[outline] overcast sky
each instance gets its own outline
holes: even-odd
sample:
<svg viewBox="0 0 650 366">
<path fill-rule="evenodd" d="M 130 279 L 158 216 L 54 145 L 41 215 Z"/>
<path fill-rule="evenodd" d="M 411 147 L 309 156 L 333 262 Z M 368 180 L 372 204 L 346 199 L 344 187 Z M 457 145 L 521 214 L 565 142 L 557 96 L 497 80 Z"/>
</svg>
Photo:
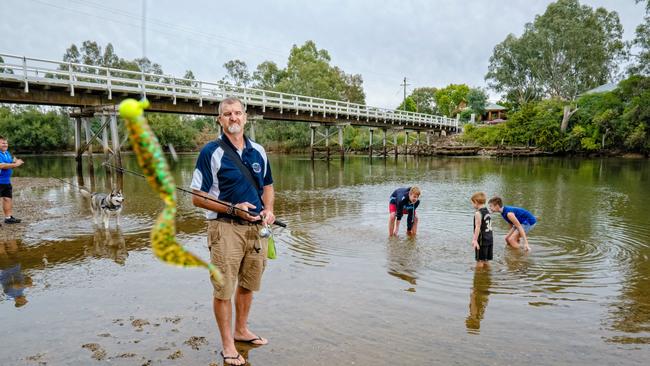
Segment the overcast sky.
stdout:
<svg viewBox="0 0 650 366">
<path fill-rule="evenodd" d="M 532 21 L 536 14 L 542 14 L 551 0 L 469 0 L 393 1 L 383 0 L 313 1 L 283 0 L 249 1 L 147 0 L 146 57 L 161 64 L 165 73 L 181 76 L 190 68 L 200 80 L 216 81 L 225 74 L 222 64 L 232 59 L 241 59 L 247 63 L 251 72 L 261 61 L 270 60 L 284 68 L 292 45 L 311 40 L 330 53 L 333 65 L 341 67 L 345 72 L 363 75 L 367 105 L 394 108 L 402 102 L 402 79 L 406 77 L 410 89 L 425 86 L 441 87 L 451 83 L 465 83 L 471 86 L 486 86 L 484 78 L 493 47 L 511 33 L 521 35 L 525 23 Z M 131 59 L 142 56 L 142 2 L 135 0 L 0 0 L 0 53 L 59 60 L 72 42 L 79 45 L 85 40 L 95 40 L 103 47 L 110 41 L 120 57 Z M 617 11 L 624 27 L 626 40 L 634 38 L 634 28 L 643 21 L 645 4 L 636 4 L 634 0 L 581 0 L 583 4 L 598 6 Z M 498 96 L 491 92 L 492 99 Z"/>
</svg>

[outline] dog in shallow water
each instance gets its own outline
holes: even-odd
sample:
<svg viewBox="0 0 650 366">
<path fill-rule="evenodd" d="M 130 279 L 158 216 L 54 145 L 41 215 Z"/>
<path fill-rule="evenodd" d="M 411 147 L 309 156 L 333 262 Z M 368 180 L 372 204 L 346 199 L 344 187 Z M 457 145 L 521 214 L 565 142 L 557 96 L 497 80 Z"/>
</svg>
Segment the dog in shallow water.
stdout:
<svg viewBox="0 0 650 366">
<path fill-rule="evenodd" d="M 98 219 L 100 219 L 102 224 L 105 229 L 109 229 L 109 222 L 110 216 L 116 216 L 116 226 L 120 227 L 120 215 L 123 205 L 124 198 L 121 190 L 113 190 L 109 193 L 91 193 L 90 197 L 91 208 L 93 215 L 93 220 L 95 224 L 99 224 Z"/>
</svg>

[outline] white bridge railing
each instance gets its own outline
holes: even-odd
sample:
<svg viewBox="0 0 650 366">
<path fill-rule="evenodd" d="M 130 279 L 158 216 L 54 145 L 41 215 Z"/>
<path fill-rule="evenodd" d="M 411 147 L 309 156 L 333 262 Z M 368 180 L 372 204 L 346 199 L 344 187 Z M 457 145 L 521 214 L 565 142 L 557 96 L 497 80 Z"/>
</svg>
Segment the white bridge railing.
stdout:
<svg viewBox="0 0 650 366">
<path fill-rule="evenodd" d="M 108 99 L 112 99 L 114 93 L 135 93 L 169 98 L 174 105 L 178 99 L 196 101 L 200 107 L 205 102 L 218 102 L 228 97 L 238 97 L 248 105 L 261 107 L 264 112 L 268 108 L 279 109 L 280 113 L 288 112 L 297 114 L 301 112 L 339 118 L 373 121 L 388 124 L 400 124 L 431 128 L 450 127 L 458 128 L 458 120 L 440 116 L 367 106 L 359 104 L 326 99 L 229 85 L 174 77 L 170 75 L 163 75 L 58 61 L 39 59 L 0 53 L 3 60 L 0 64 L 0 80 L 20 82 L 24 84 L 24 92 L 29 93 L 30 85 L 68 88 L 71 96 L 75 96 L 75 90 L 97 90 L 107 92 Z"/>
</svg>

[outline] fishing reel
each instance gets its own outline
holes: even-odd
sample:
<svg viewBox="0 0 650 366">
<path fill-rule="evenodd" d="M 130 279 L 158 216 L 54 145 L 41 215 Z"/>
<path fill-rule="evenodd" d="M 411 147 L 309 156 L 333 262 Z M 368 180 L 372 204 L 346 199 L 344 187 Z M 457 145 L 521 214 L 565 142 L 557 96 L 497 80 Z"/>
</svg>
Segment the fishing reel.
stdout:
<svg viewBox="0 0 650 366">
<path fill-rule="evenodd" d="M 259 236 L 262 238 L 266 238 L 271 236 L 272 235 L 272 231 L 271 230 L 268 226 L 263 226 L 259 231 Z"/>
</svg>

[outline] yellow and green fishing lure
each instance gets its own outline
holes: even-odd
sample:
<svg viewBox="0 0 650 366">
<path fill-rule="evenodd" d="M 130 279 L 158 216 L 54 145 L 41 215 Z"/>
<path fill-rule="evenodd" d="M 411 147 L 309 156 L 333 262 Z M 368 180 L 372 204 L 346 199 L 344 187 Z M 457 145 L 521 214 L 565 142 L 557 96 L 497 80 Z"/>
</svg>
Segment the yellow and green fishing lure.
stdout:
<svg viewBox="0 0 650 366">
<path fill-rule="evenodd" d="M 204 261 L 185 249 L 176 239 L 176 186 L 157 138 L 150 128 L 144 115 L 144 109 L 148 108 L 149 103 L 146 99 L 139 101 L 132 99 L 126 99 L 119 106 L 119 114 L 125 121 L 131 143 L 139 164 L 151 187 L 158 192 L 165 205 L 152 228 L 151 233 L 151 241 L 154 254 L 163 261 L 170 264 L 183 267 L 201 266 L 207 268 L 210 272 L 212 277 L 219 283 L 223 283 L 223 277 L 220 271 L 212 264 Z"/>
</svg>

